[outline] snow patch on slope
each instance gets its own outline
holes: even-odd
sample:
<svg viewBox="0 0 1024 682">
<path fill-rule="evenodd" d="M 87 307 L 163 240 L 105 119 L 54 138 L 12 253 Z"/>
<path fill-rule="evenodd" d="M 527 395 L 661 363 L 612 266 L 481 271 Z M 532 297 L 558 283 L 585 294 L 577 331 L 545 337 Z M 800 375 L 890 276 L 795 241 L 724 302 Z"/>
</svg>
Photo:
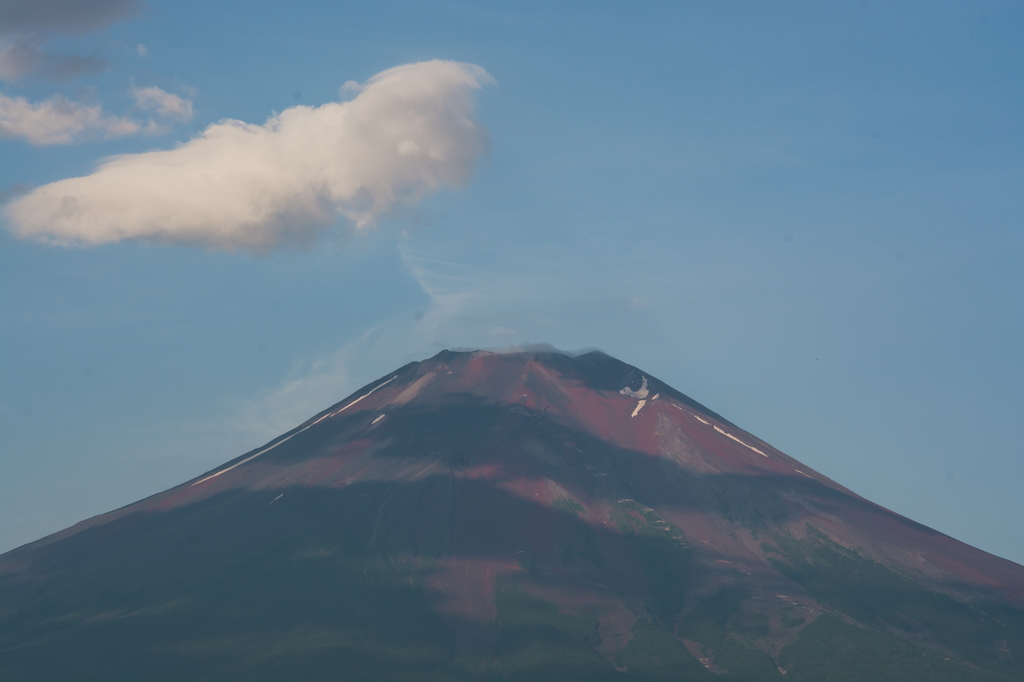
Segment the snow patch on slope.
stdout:
<svg viewBox="0 0 1024 682">
<path fill-rule="evenodd" d="M 631 416 L 635 418 L 640 411 L 644 406 L 647 400 L 641 399 L 638 403 Z"/>
<path fill-rule="evenodd" d="M 646 398 L 649 394 L 647 377 L 642 375 L 642 382 L 641 386 L 638 390 L 634 391 L 627 386 L 621 389 L 619 393 L 625 396 L 631 397 L 639 400 L 630 417 L 635 418 L 647 402 Z M 655 398 L 659 397 L 655 394 Z"/>
<path fill-rule="evenodd" d="M 620 394 L 637 399 L 646 399 L 649 393 L 647 377 L 643 376 L 641 388 L 636 391 L 631 390 L 628 386 L 620 390 Z"/>
</svg>

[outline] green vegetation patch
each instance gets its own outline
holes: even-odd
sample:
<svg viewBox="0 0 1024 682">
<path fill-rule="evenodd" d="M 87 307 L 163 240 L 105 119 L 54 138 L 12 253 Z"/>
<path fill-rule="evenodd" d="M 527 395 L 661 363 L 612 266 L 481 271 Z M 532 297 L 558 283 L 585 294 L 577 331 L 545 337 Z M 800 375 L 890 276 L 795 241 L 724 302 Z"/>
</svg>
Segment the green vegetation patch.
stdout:
<svg viewBox="0 0 1024 682">
<path fill-rule="evenodd" d="M 780 663 L 787 671 L 790 682 L 988 682 L 1016 680 L 1021 679 L 970 667 L 962 662 L 949 660 L 940 653 L 911 645 L 893 634 L 846 623 L 835 617 L 825 614 L 803 629 L 795 642 L 784 648 L 779 657 Z"/>
<path fill-rule="evenodd" d="M 552 505 L 555 509 L 569 516 L 574 517 L 585 513 L 585 508 L 578 502 L 570 497 L 564 496 L 555 499 Z"/>
<path fill-rule="evenodd" d="M 685 606 L 687 592 L 693 585 L 696 571 L 695 556 L 684 535 L 678 528 L 661 518 L 655 511 L 632 500 L 620 500 L 612 511 L 612 519 L 628 540 L 641 563 L 648 583 L 649 608 L 653 617 L 666 629 L 672 630 L 679 614 Z"/>
<path fill-rule="evenodd" d="M 571 521 L 572 537 L 563 545 L 560 560 L 563 565 L 572 565 L 582 558 L 588 561 L 597 568 L 605 568 L 605 561 L 599 545 L 590 526 L 580 515 L 584 515 L 586 510 L 579 502 L 564 495 L 553 502 L 553 507 Z"/>
<path fill-rule="evenodd" d="M 6 650 L 0 657 L 0 680 L 82 680 L 138 682 L 142 670 L 146 680 L 205 682 L 234 679 L 277 681 L 284 680 L 334 680 L 339 670 L 347 671 L 349 680 L 386 674 L 392 679 L 440 677 L 449 672 L 455 649 L 455 636 L 436 613 L 421 584 L 421 568 L 408 557 L 352 558 L 330 548 L 275 546 L 267 550 L 267 561 L 242 561 L 226 576 L 153 590 L 140 606 L 59 630 L 35 645 Z M 0 622 L 0 633 L 18 633 L 17 623 Z"/>
<path fill-rule="evenodd" d="M 785 560 L 770 558 L 775 568 L 804 587 L 817 602 L 881 632 L 904 631 L 907 639 L 935 645 L 926 651 L 947 651 L 946 656 L 963 659 L 975 666 L 1007 675 L 1016 680 L 1024 679 L 1024 613 L 1007 607 L 989 603 L 962 603 L 946 595 L 929 589 L 884 566 L 839 545 L 810 525 L 810 536 L 806 541 L 780 540 Z"/>
<path fill-rule="evenodd" d="M 678 631 L 682 637 L 699 642 L 706 648 L 707 655 L 713 659 L 715 664 L 729 673 L 727 680 L 741 682 L 783 679 L 773 660 L 767 653 L 743 643 L 736 635 L 742 632 L 736 622 L 741 610 L 741 603 L 749 596 L 744 590 L 729 587 L 719 590 L 716 594 L 700 600 L 686 615 L 680 623 Z"/>
<path fill-rule="evenodd" d="M 648 680 L 712 680 L 717 678 L 690 654 L 681 642 L 670 632 L 651 621 L 638 619 L 634 627 L 631 638 L 626 646 L 617 653 L 615 662 L 618 667 L 626 669 L 630 677 Z"/>
<path fill-rule="evenodd" d="M 488 675 L 512 679 L 557 680 L 611 680 L 620 677 L 612 664 L 596 652 L 596 648 L 600 642 L 597 617 L 593 615 L 572 615 L 560 613 L 558 605 L 523 591 L 518 584 L 511 582 L 499 587 L 495 594 L 500 631 L 492 650 L 494 659 L 486 668 Z"/>
</svg>

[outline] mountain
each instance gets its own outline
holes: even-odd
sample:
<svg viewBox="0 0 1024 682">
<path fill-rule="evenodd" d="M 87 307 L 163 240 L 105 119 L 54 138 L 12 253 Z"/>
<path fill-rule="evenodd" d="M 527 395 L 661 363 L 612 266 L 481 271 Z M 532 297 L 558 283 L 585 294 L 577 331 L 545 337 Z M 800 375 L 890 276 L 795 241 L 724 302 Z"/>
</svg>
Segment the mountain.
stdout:
<svg viewBox="0 0 1024 682">
<path fill-rule="evenodd" d="M 0 555 L 0 681 L 141 681 L 518 680 L 898 681 L 959 682 L 1024 680 L 1024 567 L 985 553 L 873 504 L 777 450 L 645 372 L 597 352 L 575 357 L 546 351 L 504 354 L 448 351 L 390 373 L 284 435 L 182 485 Z"/>
</svg>

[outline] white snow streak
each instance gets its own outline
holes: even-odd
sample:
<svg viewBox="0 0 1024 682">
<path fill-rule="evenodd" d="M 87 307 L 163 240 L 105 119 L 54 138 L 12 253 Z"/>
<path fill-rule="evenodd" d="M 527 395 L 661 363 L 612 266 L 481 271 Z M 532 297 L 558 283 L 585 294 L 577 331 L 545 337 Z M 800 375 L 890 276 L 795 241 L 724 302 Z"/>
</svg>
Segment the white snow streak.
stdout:
<svg viewBox="0 0 1024 682">
<path fill-rule="evenodd" d="M 647 400 L 641 399 L 638 403 L 631 416 L 632 417 L 636 417 L 637 415 L 644 406 Z"/>
<path fill-rule="evenodd" d="M 241 465 L 246 463 L 272 449 L 289 440 L 296 435 L 309 428 L 309 425 L 302 430 L 290 435 L 274 444 L 235 464 L 193 483 L 190 487 L 197 485 L 229 471 Z"/>
<path fill-rule="evenodd" d="M 380 388 L 394 380 L 398 375 L 389 379 L 376 387 L 372 389 L 366 394 L 355 400 L 344 407 L 338 410 L 332 414 L 327 416 L 334 416 L 351 407 L 357 403 L 364 399 L 376 391 Z"/>
<path fill-rule="evenodd" d="M 717 426 L 707 421 L 694 413 L 689 414 L 702 423 L 713 427 L 716 431 L 725 436 L 750 449 L 764 457 L 769 458 L 767 454 L 748 444 Z M 679 409 L 685 411 L 683 408 L 673 403 L 671 403 Z"/>
<path fill-rule="evenodd" d="M 764 457 L 768 457 L 769 456 L 758 449 L 751 446 L 727 432 L 722 429 L 716 425 L 713 425 L 713 427 L 716 431 L 741 444 L 759 454 Z"/>
<path fill-rule="evenodd" d="M 385 416 L 384 412 L 374 419 L 371 423 L 371 425 L 375 424 L 382 420 Z"/>
<path fill-rule="evenodd" d="M 354 405 L 369 396 L 380 388 L 394 380 L 397 375 L 375 387 L 367 393 L 334 412 L 322 416 L 318 419 L 305 427 L 233 465 L 208 476 L 192 484 L 191 487 L 216 477 L 252 460 L 257 457 L 275 448 L 327 418 L 334 416 Z"/>
</svg>

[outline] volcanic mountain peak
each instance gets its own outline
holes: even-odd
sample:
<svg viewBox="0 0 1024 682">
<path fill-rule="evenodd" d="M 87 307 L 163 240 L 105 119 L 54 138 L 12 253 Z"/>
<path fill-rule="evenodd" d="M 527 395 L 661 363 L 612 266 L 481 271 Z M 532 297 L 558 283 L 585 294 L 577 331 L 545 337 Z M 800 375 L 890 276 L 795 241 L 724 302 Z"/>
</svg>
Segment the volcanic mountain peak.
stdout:
<svg viewBox="0 0 1024 682">
<path fill-rule="evenodd" d="M 263 446 L 170 490 L 0 556 L 0 680 L 429 679 L 1024 680 L 1024 570 L 876 506 L 768 445 L 651 375 L 597 351 L 576 356 L 544 351 L 501 353 L 447 351 L 392 372 Z"/>
</svg>

